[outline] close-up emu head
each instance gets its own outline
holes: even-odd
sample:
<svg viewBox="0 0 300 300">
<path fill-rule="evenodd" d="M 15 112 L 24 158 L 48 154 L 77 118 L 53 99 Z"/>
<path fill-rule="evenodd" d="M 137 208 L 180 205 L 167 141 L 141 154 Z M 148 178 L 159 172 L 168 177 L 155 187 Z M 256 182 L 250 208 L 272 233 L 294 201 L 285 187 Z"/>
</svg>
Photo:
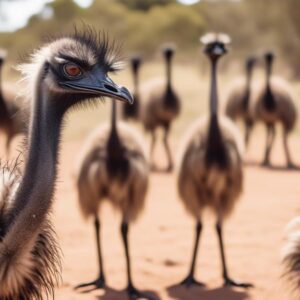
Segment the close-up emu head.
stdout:
<svg viewBox="0 0 300 300">
<path fill-rule="evenodd" d="M 69 106 L 87 99 L 103 97 L 108 96 L 125 102 L 132 103 L 133 99 L 128 90 L 124 87 L 120 87 L 109 78 L 108 73 L 117 71 L 121 68 L 121 63 L 119 59 L 118 50 L 115 46 L 114 42 L 110 42 L 107 35 L 103 33 L 96 33 L 92 29 L 86 28 L 79 32 L 76 29 L 74 34 L 56 38 L 35 52 L 31 57 L 31 63 L 19 66 L 25 77 L 30 81 L 30 86 L 33 87 L 40 83 L 41 90 L 48 93 L 56 99 L 61 99 L 61 102 Z"/>
</svg>

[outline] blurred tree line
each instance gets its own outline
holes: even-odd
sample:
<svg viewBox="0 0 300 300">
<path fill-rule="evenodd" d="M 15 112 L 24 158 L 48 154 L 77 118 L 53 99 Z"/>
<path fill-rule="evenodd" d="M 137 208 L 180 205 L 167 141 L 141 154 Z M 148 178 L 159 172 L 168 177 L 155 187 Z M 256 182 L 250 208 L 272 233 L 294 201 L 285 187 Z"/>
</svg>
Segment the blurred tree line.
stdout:
<svg viewBox="0 0 300 300">
<path fill-rule="evenodd" d="M 239 1 L 219 0 L 203 0 L 193 5 L 187 6 L 179 3 L 174 0 L 95 0 L 89 8 L 85 9 L 78 6 L 71 0 L 55 0 L 44 9 L 49 13 L 44 12 L 31 18 L 27 26 L 13 33 L 0 33 L 0 47 L 9 48 L 11 59 L 16 59 L 23 53 L 35 47 L 48 35 L 54 35 L 69 31 L 76 23 L 79 27 L 82 22 L 108 31 L 118 40 L 122 42 L 127 51 L 141 52 L 145 56 L 150 56 L 156 53 L 161 43 L 172 41 L 178 45 L 179 55 L 183 59 L 192 59 L 191 53 L 195 54 L 199 47 L 198 37 L 206 31 L 220 31 L 229 33 L 233 40 L 231 58 L 243 59 L 250 54 L 260 55 L 264 50 L 274 50 L 284 63 L 290 68 L 291 74 L 300 77 L 300 61 L 298 57 L 298 51 L 300 44 L 300 0 L 243 0 Z"/>
</svg>

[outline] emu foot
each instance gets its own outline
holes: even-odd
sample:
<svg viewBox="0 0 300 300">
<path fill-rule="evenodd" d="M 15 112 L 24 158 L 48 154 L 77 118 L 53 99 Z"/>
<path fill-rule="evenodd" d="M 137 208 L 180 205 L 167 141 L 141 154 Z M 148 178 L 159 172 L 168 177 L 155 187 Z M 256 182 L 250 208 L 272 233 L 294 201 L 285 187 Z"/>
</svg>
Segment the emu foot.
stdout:
<svg viewBox="0 0 300 300">
<path fill-rule="evenodd" d="M 156 300 L 155 298 L 143 292 L 141 292 L 134 287 L 133 285 L 129 285 L 126 290 L 127 290 L 128 295 L 130 300 L 144 299 L 145 300 Z"/>
<path fill-rule="evenodd" d="M 191 287 L 192 286 L 205 287 L 205 284 L 201 282 L 198 282 L 192 275 L 188 275 L 184 280 L 179 283 L 179 285 L 182 285 L 186 287 L 187 288 Z"/>
<path fill-rule="evenodd" d="M 254 287 L 252 284 L 248 283 L 237 282 L 229 278 L 225 278 L 224 283 L 224 287 L 234 287 L 247 288 L 245 289 L 249 288 Z"/>
<path fill-rule="evenodd" d="M 104 289 L 106 285 L 105 284 L 105 279 L 102 277 L 100 277 L 94 281 L 87 283 L 80 284 L 74 287 L 76 288 L 73 289 L 77 290 L 81 290 L 87 292 L 92 291 L 98 289 Z M 89 288 L 91 289 L 86 289 Z"/>
</svg>

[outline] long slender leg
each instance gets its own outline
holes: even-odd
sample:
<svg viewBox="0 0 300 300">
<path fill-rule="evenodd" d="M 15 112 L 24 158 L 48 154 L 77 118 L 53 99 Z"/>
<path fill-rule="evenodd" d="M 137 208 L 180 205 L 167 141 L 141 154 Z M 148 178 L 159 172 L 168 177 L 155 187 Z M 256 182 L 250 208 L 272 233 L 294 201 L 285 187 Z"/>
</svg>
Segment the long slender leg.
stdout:
<svg viewBox="0 0 300 300">
<path fill-rule="evenodd" d="M 156 142 L 156 134 L 154 130 L 152 131 L 151 132 L 151 136 L 150 153 L 150 159 L 151 167 L 152 171 L 158 170 L 157 169 L 157 168 L 154 162 L 154 150 Z"/>
<path fill-rule="evenodd" d="M 167 156 L 168 161 L 168 165 L 166 169 L 167 172 L 171 172 L 173 169 L 173 160 L 171 150 L 169 144 L 169 140 L 170 124 L 168 124 L 164 126 L 164 131 L 165 129 L 163 141 L 165 149 Z"/>
<path fill-rule="evenodd" d="M 275 128 L 273 124 L 268 124 L 267 127 L 267 140 L 265 154 L 264 160 L 262 164 L 264 166 L 270 166 L 270 159 L 271 151 L 272 149 L 275 136 Z"/>
<path fill-rule="evenodd" d="M 129 227 L 128 222 L 123 220 L 121 226 L 121 233 L 124 246 L 127 266 L 127 278 L 128 280 L 127 291 L 130 299 L 134 300 L 137 299 L 145 299 L 152 300 L 153 298 L 137 290 L 134 285 L 132 280 L 131 271 L 131 263 L 129 251 L 128 234 Z"/>
<path fill-rule="evenodd" d="M 222 225 L 221 221 L 218 221 L 216 225 L 216 229 L 218 237 L 220 249 L 222 263 L 223 273 L 224 282 L 224 286 L 234 286 L 238 287 L 247 288 L 254 286 L 253 285 L 248 283 L 240 283 L 235 281 L 229 278 L 228 271 L 226 263 L 224 247 L 222 231 Z"/>
<path fill-rule="evenodd" d="M 252 130 L 252 123 L 251 123 L 248 121 L 246 121 L 245 124 L 245 143 L 246 149 L 248 149 L 250 137 Z"/>
<path fill-rule="evenodd" d="M 105 279 L 103 267 L 103 261 L 101 248 L 100 237 L 100 223 L 98 218 L 96 215 L 94 223 L 96 236 L 97 249 L 97 253 L 99 266 L 99 274 L 98 278 L 94 281 L 88 283 L 84 283 L 79 285 L 74 288 L 77 289 L 78 289 L 91 286 L 92 288 L 93 286 L 92 290 L 96 289 L 100 289 L 105 287 Z"/>
<path fill-rule="evenodd" d="M 189 287 L 193 285 L 204 286 L 204 284 L 195 280 L 195 268 L 197 255 L 200 237 L 202 230 L 202 225 L 201 221 L 198 221 L 196 225 L 195 237 L 195 241 L 193 253 L 190 270 L 186 278 L 181 282 L 180 281 L 180 285 L 184 285 L 187 287 Z"/>
<path fill-rule="evenodd" d="M 292 168 L 297 168 L 295 164 L 292 161 L 289 148 L 288 143 L 288 134 L 287 130 L 284 130 L 283 135 L 283 141 L 284 147 L 286 158 L 287 164 L 287 168 L 294 169 Z"/>
</svg>

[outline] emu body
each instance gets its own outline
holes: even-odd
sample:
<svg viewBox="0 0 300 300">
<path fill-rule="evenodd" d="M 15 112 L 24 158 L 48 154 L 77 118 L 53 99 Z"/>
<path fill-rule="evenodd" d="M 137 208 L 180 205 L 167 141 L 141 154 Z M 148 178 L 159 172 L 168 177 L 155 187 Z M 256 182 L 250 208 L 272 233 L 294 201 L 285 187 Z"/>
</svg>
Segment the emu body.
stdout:
<svg viewBox="0 0 300 300">
<path fill-rule="evenodd" d="M 226 35 L 220 34 L 209 34 L 200 39 L 205 45 L 205 52 L 210 59 L 212 71 L 211 78 L 210 109 L 210 113 L 209 117 L 203 118 L 196 122 L 193 127 L 189 130 L 184 143 L 179 168 L 177 185 L 180 197 L 187 210 L 196 220 L 196 230 L 194 250 L 190 269 L 188 276 L 180 283 L 188 286 L 193 285 L 204 285 L 195 279 L 195 268 L 198 249 L 202 228 L 202 214 L 205 209 L 209 209 L 215 214 L 217 219 L 216 228 L 220 248 L 223 272 L 224 286 L 235 286 L 247 288 L 252 284 L 244 283 L 239 283 L 231 279 L 228 272 L 225 255 L 222 226 L 224 221 L 231 213 L 242 191 L 243 183 L 242 151 L 243 147 L 243 143 L 237 129 L 231 121 L 225 117 L 219 118 L 217 110 L 218 106 L 217 83 L 217 65 L 218 61 L 227 51 L 225 46 L 229 39 Z"/>
<path fill-rule="evenodd" d="M 124 124 L 117 124 L 116 119 L 116 104 L 113 102 L 112 117 L 112 122 L 110 126 L 102 126 L 96 129 L 88 139 L 86 144 L 80 156 L 77 174 L 77 178 L 78 196 L 81 210 L 84 217 L 90 217 L 94 218 L 99 265 L 99 276 L 95 281 L 80 285 L 76 288 L 84 288 L 91 285 L 94 289 L 105 287 L 105 280 L 102 255 L 100 243 L 100 221 L 98 217 L 98 213 L 102 204 L 105 200 L 109 201 L 115 209 L 121 212 L 122 216 L 121 232 L 126 256 L 128 283 L 127 289 L 130 299 L 152 299 L 137 290 L 134 286 L 131 274 L 131 263 L 129 251 L 128 235 L 129 223 L 135 220 L 140 214 L 144 206 L 148 183 L 149 171 L 141 140 L 133 130 Z"/>
<path fill-rule="evenodd" d="M 272 53 L 268 53 L 265 55 L 266 65 L 266 83 L 260 86 L 255 97 L 255 115 L 257 119 L 265 124 L 267 132 L 267 138 L 264 159 L 261 165 L 270 166 L 270 157 L 275 137 L 275 125 L 279 123 L 283 128 L 283 144 L 288 168 L 296 168 L 292 160 L 288 144 L 288 136 L 294 129 L 297 119 L 297 110 L 291 93 L 287 83 L 280 79 L 272 76 L 272 69 L 274 57 Z"/>
<path fill-rule="evenodd" d="M 244 123 L 245 135 L 245 145 L 248 146 L 250 137 L 253 127 L 255 120 L 253 105 L 253 91 L 255 87 L 252 77 L 253 77 L 253 69 L 255 61 L 252 57 L 246 61 L 246 74 L 245 78 L 235 80 L 231 87 L 231 88 L 227 97 L 226 106 L 225 112 L 228 117 L 235 121 L 240 120 Z"/>
<path fill-rule="evenodd" d="M 172 123 L 179 115 L 181 107 L 180 99 L 175 89 L 172 84 L 172 58 L 174 54 L 174 49 L 170 47 L 165 47 L 164 52 L 167 72 L 166 81 L 152 80 L 141 87 L 141 96 L 144 98 L 141 107 L 140 117 L 146 131 L 151 132 L 150 160 L 152 165 L 152 169 L 156 170 L 157 168 L 154 162 L 153 155 L 156 142 L 156 130 L 161 127 L 164 131 L 163 142 L 168 160 L 166 171 L 172 171 L 173 167 L 173 162 L 171 150 L 169 144 L 169 135 Z"/>
</svg>

